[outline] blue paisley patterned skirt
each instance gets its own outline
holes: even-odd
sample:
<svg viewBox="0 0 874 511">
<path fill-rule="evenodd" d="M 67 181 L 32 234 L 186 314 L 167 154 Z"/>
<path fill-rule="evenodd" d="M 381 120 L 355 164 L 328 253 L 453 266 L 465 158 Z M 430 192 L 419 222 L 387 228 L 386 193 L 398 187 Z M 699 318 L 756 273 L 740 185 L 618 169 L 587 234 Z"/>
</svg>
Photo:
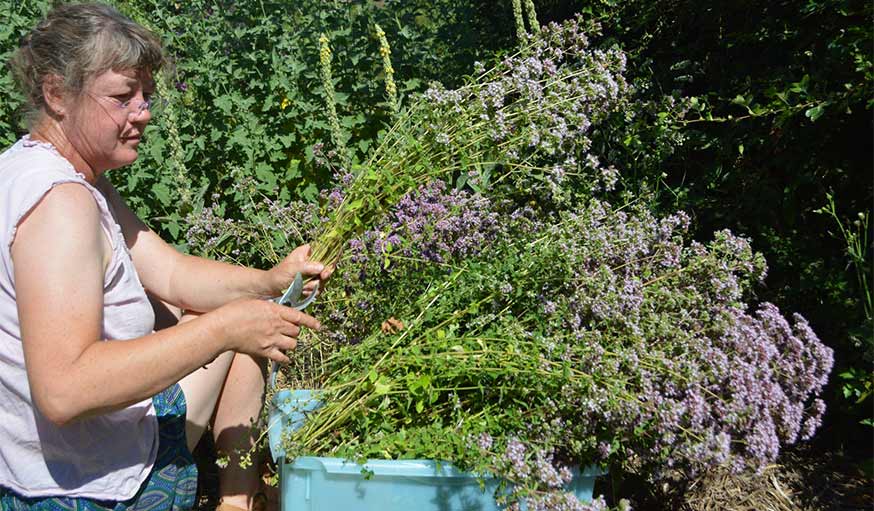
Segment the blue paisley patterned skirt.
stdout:
<svg viewBox="0 0 874 511">
<path fill-rule="evenodd" d="M 187 447 L 185 435 L 186 403 L 181 387 L 175 384 L 152 398 L 159 424 L 159 448 L 155 465 L 152 471 L 136 495 L 129 500 L 119 502 L 57 497 L 25 498 L 0 487 L 0 511 L 127 511 L 178 511 L 192 509 L 195 504 L 197 485 L 197 467 Z"/>
</svg>

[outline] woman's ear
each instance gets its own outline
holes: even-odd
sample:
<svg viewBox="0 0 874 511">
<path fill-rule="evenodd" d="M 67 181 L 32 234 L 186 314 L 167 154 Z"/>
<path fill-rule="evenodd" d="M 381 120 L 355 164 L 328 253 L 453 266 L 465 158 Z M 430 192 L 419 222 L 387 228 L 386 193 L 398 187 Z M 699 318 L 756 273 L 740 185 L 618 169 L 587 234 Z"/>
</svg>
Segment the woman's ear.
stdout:
<svg viewBox="0 0 874 511">
<path fill-rule="evenodd" d="M 64 92 L 63 81 L 61 77 L 57 75 L 47 75 L 42 84 L 42 91 L 48 111 L 47 113 L 54 116 L 64 116 L 66 108 L 66 96 Z"/>
</svg>

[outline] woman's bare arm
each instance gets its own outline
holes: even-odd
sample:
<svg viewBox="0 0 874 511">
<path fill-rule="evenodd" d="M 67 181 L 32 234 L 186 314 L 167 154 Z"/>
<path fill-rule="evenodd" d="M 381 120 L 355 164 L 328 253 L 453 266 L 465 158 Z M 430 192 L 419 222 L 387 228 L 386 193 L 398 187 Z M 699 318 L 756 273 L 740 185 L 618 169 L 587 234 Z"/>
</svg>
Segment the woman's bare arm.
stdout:
<svg viewBox="0 0 874 511">
<path fill-rule="evenodd" d="M 146 288 L 158 298 L 186 310 L 207 312 L 239 298 L 266 298 L 279 295 L 290 283 L 296 272 L 301 271 L 304 275 L 325 279 L 330 275 L 321 263 L 306 260 L 306 253 L 297 253 L 270 271 L 243 267 L 183 254 L 165 242 L 131 211 L 120 196 L 105 179 L 101 178 L 100 186 L 112 204 L 129 246 L 140 278 Z"/>
<path fill-rule="evenodd" d="M 34 403 L 47 418 L 58 424 L 119 408 L 152 396 L 228 349 L 284 361 L 288 360 L 281 351 L 293 348 L 300 325 L 319 328 L 314 319 L 297 311 L 262 300 L 240 300 L 195 320 L 136 339 L 120 341 L 101 340 L 104 272 L 107 254 L 97 206 L 89 191 L 77 184 L 58 185 L 20 222 L 12 248 L 16 294 L 26 367 Z"/>
</svg>

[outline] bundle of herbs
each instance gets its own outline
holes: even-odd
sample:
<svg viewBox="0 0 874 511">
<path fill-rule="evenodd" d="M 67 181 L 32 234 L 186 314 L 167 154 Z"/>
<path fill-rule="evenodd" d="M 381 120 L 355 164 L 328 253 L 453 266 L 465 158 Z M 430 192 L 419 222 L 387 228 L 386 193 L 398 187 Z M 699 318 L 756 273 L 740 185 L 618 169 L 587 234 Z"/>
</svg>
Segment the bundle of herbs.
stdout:
<svg viewBox="0 0 874 511">
<path fill-rule="evenodd" d="M 695 473 L 716 466 L 759 470 L 775 460 L 780 447 L 811 436 L 825 409 L 818 397 L 831 369 L 832 355 L 799 315 L 789 323 L 775 306 L 763 303 L 750 312 L 743 298 L 764 277 L 764 263 L 745 240 L 723 230 L 708 244 L 683 241 L 688 220 L 682 213 L 660 219 L 634 203 L 618 209 L 593 199 L 570 210 L 546 214 L 510 203 L 452 191 L 436 183 L 409 194 L 390 217 L 403 217 L 414 203 L 423 218 L 420 238 L 386 221 L 382 234 L 398 237 L 390 253 L 378 243 L 359 242 L 347 269 L 356 271 L 351 299 L 331 313 L 332 334 L 353 340 L 323 362 L 322 405 L 297 432 L 284 438 L 290 454 L 389 459 L 422 458 L 449 460 L 468 471 L 497 474 L 514 483 L 514 497 L 525 496 L 530 503 L 568 502 L 562 489 L 574 464 L 605 463 L 658 477 L 669 468 Z M 445 204 L 471 205 L 431 216 L 428 211 Z M 387 254 L 398 262 L 385 266 Z"/>
<path fill-rule="evenodd" d="M 295 357 L 282 376 L 281 387 L 319 389 L 323 405 L 308 416 L 301 430 L 284 432 L 283 445 L 288 458 L 305 455 L 334 456 L 357 460 L 422 458 L 449 461 L 466 471 L 496 475 L 512 483 L 500 498 L 511 504 L 524 497 L 530 509 L 586 509 L 563 489 L 577 465 L 604 464 L 659 478 L 676 469 L 692 474 L 717 466 L 758 471 L 775 460 L 781 446 L 812 436 L 825 410 L 819 397 L 832 366 L 832 355 L 798 314 L 788 321 L 774 305 L 749 303 L 765 275 L 765 263 L 744 238 L 722 230 L 705 244 L 687 239 L 688 216 L 680 212 L 659 219 L 643 199 L 611 192 L 620 176 L 594 144 L 600 122 L 624 116 L 632 91 L 623 77 L 625 59 L 621 51 L 590 48 L 587 34 L 597 28 L 576 20 L 544 29 L 521 51 L 456 91 L 433 87 L 402 114 L 367 163 L 339 169 L 336 188 L 326 191 L 314 258 L 339 263 L 333 280 L 317 303 L 315 313 L 327 328 L 302 337 Z"/>
</svg>

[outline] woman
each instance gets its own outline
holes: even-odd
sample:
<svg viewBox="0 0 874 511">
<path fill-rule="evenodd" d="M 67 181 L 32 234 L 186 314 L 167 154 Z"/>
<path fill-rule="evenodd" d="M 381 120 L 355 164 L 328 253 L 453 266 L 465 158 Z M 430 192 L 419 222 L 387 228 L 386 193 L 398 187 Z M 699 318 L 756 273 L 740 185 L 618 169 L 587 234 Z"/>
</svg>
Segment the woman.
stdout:
<svg viewBox="0 0 874 511">
<path fill-rule="evenodd" d="M 13 67 L 32 108 L 29 133 L 0 156 L 0 406 L 0 509 L 125 509 L 134 508 L 181 509 L 193 507 L 197 475 L 190 452 L 210 421 L 218 450 L 229 452 L 250 445 L 249 427 L 262 408 L 265 360 L 288 361 L 283 352 L 293 348 L 301 328 L 320 328 L 315 318 L 264 299 L 281 294 L 298 271 L 316 280 L 329 278 L 330 270 L 308 258 L 308 247 L 300 247 L 269 272 L 243 268 L 180 254 L 160 239 L 130 210 L 106 179 L 104 172 L 131 164 L 137 157 L 141 137 L 151 117 L 152 78 L 164 61 L 161 45 L 154 35 L 104 4 L 57 6 L 25 39 L 13 58 Z M 259 483 L 257 468 L 243 468 L 233 460 L 220 473 L 220 492 L 224 509 L 252 509 Z M 198 316 L 154 333 L 154 312 L 146 294 Z"/>
</svg>

